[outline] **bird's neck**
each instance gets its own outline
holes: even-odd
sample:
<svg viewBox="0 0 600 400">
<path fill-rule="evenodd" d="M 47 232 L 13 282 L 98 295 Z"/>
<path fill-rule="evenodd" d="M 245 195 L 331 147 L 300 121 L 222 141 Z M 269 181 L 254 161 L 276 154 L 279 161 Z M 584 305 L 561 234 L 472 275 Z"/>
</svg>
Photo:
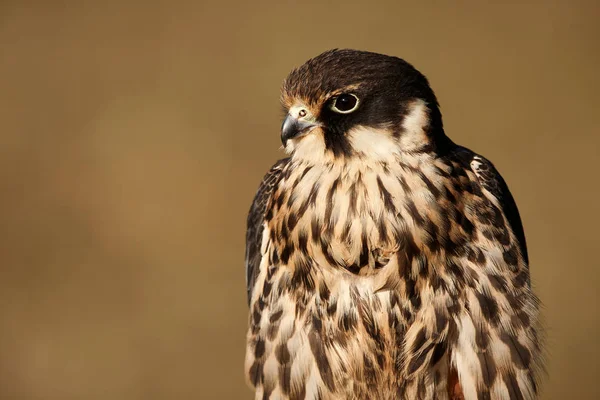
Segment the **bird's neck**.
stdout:
<svg viewBox="0 0 600 400">
<path fill-rule="evenodd" d="M 367 274 L 376 272 L 380 266 L 386 264 L 386 257 L 398 250 L 399 238 L 415 236 L 405 221 L 410 221 L 413 216 L 409 214 L 415 207 L 421 210 L 431 210 L 436 200 L 431 196 L 427 185 L 437 185 L 439 180 L 429 155 L 421 154 L 403 157 L 398 156 L 393 162 L 367 158 L 321 163 L 295 160 L 287 165 L 283 179 L 273 199 L 275 210 L 268 229 L 273 232 L 274 248 L 280 261 L 291 267 L 313 263 L 336 266 L 354 273 Z M 418 243 L 422 240 L 415 238 Z"/>
</svg>

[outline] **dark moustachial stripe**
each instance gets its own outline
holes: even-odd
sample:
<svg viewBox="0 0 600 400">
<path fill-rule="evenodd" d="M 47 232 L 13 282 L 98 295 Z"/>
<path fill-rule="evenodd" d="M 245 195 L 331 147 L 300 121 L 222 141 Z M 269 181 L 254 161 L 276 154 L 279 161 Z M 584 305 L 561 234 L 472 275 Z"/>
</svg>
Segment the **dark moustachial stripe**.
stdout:
<svg viewBox="0 0 600 400">
<path fill-rule="evenodd" d="M 325 137 L 325 145 L 326 149 L 331 150 L 336 158 L 343 157 L 349 157 L 353 155 L 352 145 L 348 139 L 345 135 L 329 131 L 326 128 Z"/>
</svg>

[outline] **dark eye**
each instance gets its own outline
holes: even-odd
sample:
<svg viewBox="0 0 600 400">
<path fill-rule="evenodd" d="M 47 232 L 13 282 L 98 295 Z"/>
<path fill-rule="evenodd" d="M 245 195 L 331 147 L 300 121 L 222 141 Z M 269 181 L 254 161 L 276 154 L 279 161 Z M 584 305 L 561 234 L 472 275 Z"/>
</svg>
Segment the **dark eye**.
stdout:
<svg viewBox="0 0 600 400">
<path fill-rule="evenodd" d="M 358 97 L 352 94 L 341 94 L 335 98 L 331 106 L 332 110 L 338 113 L 345 114 L 351 113 L 357 109 L 359 102 Z"/>
</svg>

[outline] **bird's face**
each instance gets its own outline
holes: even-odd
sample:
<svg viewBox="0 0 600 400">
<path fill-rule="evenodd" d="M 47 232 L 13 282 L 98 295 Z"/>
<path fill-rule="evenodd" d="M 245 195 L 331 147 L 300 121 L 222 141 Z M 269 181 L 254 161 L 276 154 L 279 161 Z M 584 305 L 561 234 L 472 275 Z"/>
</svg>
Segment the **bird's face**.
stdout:
<svg viewBox="0 0 600 400">
<path fill-rule="evenodd" d="M 290 73 L 285 82 L 282 91 L 282 102 L 286 116 L 282 124 L 281 137 L 285 149 L 295 157 L 315 162 L 356 157 L 363 159 L 368 158 L 385 159 L 404 152 L 427 151 L 435 147 L 435 143 L 444 135 L 437 101 L 425 77 L 410 65 L 401 59 L 373 53 L 350 50 L 332 50 L 315 57 Z"/>
</svg>

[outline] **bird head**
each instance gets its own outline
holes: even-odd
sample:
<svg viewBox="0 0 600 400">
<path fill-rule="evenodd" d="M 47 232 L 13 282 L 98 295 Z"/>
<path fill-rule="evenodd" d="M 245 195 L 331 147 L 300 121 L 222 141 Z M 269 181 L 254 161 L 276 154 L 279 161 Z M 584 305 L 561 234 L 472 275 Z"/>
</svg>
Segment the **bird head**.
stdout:
<svg viewBox="0 0 600 400">
<path fill-rule="evenodd" d="M 410 153 L 434 151 L 446 143 L 438 102 L 425 76 L 408 63 L 400 58 L 364 51 L 335 49 L 322 53 L 291 72 L 284 81 L 281 99 L 285 114 L 281 132 L 281 137 L 285 150 L 296 158 L 316 161 L 324 160 L 347 159 L 351 157 L 385 159 L 406 152 Z"/>
</svg>

